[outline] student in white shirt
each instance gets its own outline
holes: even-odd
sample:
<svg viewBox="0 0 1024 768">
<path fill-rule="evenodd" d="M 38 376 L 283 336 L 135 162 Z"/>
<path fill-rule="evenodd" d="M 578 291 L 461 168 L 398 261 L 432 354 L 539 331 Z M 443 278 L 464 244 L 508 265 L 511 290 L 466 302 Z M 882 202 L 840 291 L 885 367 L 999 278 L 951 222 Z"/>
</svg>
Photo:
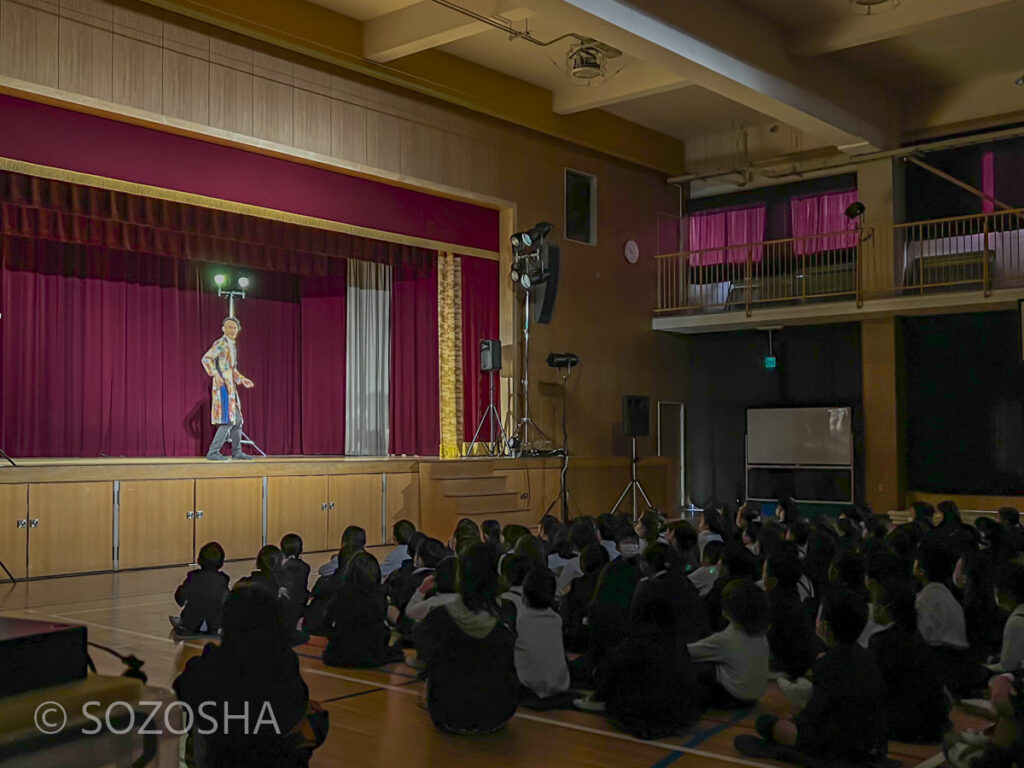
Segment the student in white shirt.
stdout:
<svg viewBox="0 0 1024 768">
<path fill-rule="evenodd" d="M 701 598 L 705 597 L 711 590 L 715 582 L 721 574 L 720 559 L 725 544 L 720 541 L 711 541 L 705 546 L 701 559 L 701 566 L 687 576 L 697 589 Z"/>
<path fill-rule="evenodd" d="M 524 609 L 523 594 L 523 584 L 527 575 L 534 566 L 534 561 L 527 556 L 511 554 L 503 558 L 501 570 L 503 578 L 509 586 L 508 590 L 500 595 L 498 602 L 502 609 L 502 614 L 511 625 L 513 619 Z M 510 604 L 509 609 L 503 604 Z"/>
<path fill-rule="evenodd" d="M 713 541 L 723 541 L 724 522 L 720 513 L 714 510 L 705 510 L 700 513 L 698 524 L 698 546 L 701 556 L 708 542 Z"/>
<path fill-rule="evenodd" d="M 1024 564 L 1014 561 L 1007 561 L 996 570 L 994 588 L 996 601 L 1000 608 L 1010 613 L 1004 626 L 1001 650 L 998 663 L 989 667 L 992 671 L 1001 673 L 1018 671 L 1024 661 Z"/>
<path fill-rule="evenodd" d="M 962 652 L 968 648 L 963 608 L 946 585 L 952 576 L 955 564 L 954 555 L 938 547 L 923 547 L 919 553 L 914 568 L 914 575 L 924 585 L 916 599 L 916 607 L 918 614 L 918 628 L 926 643 L 936 649 L 949 649 Z"/>
<path fill-rule="evenodd" d="M 737 709 L 752 706 L 766 693 L 769 669 L 769 645 L 765 634 L 768 624 L 768 607 L 766 593 L 750 580 L 736 579 L 728 584 L 723 592 L 723 614 L 730 623 L 725 630 L 687 646 L 698 678 L 706 686 L 708 707 L 719 709 Z"/>
<path fill-rule="evenodd" d="M 422 621 L 432 609 L 446 605 L 454 601 L 457 597 L 456 580 L 457 559 L 452 556 L 447 556 L 438 564 L 434 574 L 427 576 L 413 595 L 406 607 L 405 616 L 414 621 Z"/>
<path fill-rule="evenodd" d="M 390 552 L 381 564 L 382 580 L 386 579 L 392 572 L 397 571 L 405 560 L 411 559 L 408 548 L 409 537 L 416 532 L 415 526 L 411 521 L 403 519 L 396 522 L 393 527 L 393 539 L 396 545 L 394 549 Z"/>
<path fill-rule="evenodd" d="M 556 583 L 554 575 L 545 568 L 533 568 L 523 581 L 523 608 L 518 612 L 516 622 L 515 663 L 517 675 L 521 684 L 537 697 L 543 699 L 566 692 L 570 685 L 570 676 L 563 644 L 562 619 L 553 608 Z"/>
</svg>

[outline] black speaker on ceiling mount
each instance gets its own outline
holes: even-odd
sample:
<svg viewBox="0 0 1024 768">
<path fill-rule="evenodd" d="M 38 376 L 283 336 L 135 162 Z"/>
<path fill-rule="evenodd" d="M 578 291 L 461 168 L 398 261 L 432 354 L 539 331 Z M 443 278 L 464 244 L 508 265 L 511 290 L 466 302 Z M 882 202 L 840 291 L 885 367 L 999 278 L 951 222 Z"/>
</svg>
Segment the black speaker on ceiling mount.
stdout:
<svg viewBox="0 0 1024 768">
<path fill-rule="evenodd" d="M 482 339 L 480 342 L 480 368 L 482 372 L 499 371 L 502 369 L 502 363 L 501 344 L 500 340 L 492 339 Z"/>
<path fill-rule="evenodd" d="M 645 395 L 623 395 L 622 400 L 622 421 L 625 437 L 645 437 L 650 435 L 650 397 Z"/>
</svg>

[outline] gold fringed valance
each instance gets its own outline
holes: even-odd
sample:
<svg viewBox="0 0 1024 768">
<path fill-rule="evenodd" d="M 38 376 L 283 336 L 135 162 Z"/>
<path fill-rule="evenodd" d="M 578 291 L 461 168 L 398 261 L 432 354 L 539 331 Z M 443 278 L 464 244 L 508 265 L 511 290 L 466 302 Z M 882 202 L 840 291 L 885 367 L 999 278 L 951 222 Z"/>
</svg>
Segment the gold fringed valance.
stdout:
<svg viewBox="0 0 1024 768">
<path fill-rule="evenodd" d="M 451 253 L 441 252 L 438 259 L 438 306 L 439 350 L 441 447 L 440 454 L 442 458 L 455 458 L 460 457 L 463 431 L 462 322 L 461 265 L 459 257 Z"/>
</svg>

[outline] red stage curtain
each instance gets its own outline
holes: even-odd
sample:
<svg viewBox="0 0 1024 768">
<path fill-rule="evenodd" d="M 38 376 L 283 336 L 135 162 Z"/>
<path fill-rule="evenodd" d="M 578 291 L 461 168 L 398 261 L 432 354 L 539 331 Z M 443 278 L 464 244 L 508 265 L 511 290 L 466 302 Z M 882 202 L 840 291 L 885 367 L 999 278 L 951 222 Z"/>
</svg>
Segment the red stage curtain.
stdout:
<svg viewBox="0 0 1024 768">
<path fill-rule="evenodd" d="M 107 190 L 8 172 L 0 172 L 0 234 L 138 253 L 218 263 L 306 276 L 325 276 L 339 273 L 338 258 L 354 258 L 391 264 L 420 263 L 431 251 L 315 228 Z"/>
<path fill-rule="evenodd" d="M 302 454 L 340 455 L 345 453 L 346 329 L 346 299 L 347 291 L 346 274 L 338 276 L 303 279 L 301 306 L 302 344 Z"/>
<path fill-rule="evenodd" d="M 488 375 L 480 371 L 480 340 L 499 338 L 499 297 L 498 293 L 499 265 L 495 260 L 467 257 L 461 257 L 462 290 L 462 330 L 463 352 L 462 359 L 464 390 L 464 440 L 471 441 L 488 404 L 489 393 Z M 500 414 L 502 410 L 500 399 L 500 374 L 495 374 L 496 405 Z M 481 439 L 490 440 L 489 431 L 481 434 Z M 511 361 L 502 360 L 504 366 L 511 367 Z"/>
<path fill-rule="evenodd" d="M 0 294 L 4 322 L 0 323 L 0 445 L 19 456 L 201 456 L 213 432 L 209 419 L 209 381 L 199 360 L 218 334 L 227 307 L 216 295 L 198 290 L 204 265 L 165 258 L 139 258 L 132 254 L 7 237 L 0 239 L 0 252 L 4 265 Z M 299 452 L 299 308 L 297 278 L 263 273 L 252 277 L 272 298 L 249 299 L 238 309 L 244 328 L 239 341 L 240 370 L 256 382 L 256 389 L 242 391 L 246 430 L 269 454 Z"/>
<path fill-rule="evenodd" d="M 438 304 L 437 269 L 436 258 L 424 259 L 418 264 L 394 265 L 392 273 L 391 313 L 391 378 L 389 392 L 389 418 L 390 424 L 389 453 L 432 456 L 438 455 L 440 446 Z"/>
</svg>

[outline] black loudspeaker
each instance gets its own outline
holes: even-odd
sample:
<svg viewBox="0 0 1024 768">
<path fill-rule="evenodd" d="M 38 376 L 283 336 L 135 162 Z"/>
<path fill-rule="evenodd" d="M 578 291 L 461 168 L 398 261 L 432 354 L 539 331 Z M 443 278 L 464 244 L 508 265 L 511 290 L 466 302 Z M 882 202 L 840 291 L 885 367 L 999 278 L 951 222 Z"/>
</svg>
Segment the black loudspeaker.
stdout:
<svg viewBox="0 0 1024 768">
<path fill-rule="evenodd" d="M 482 372 L 497 371 L 501 371 L 502 365 L 501 344 L 500 340 L 490 339 L 482 339 L 480 342 L 480 367 Z"/>
<path fill-rule="evenodd" d="M 650 435 L 650 397 L 645 395 L 623 395 L 622 400 L 622 420 L 624 432 L 627 437 L 644 437 Z"/>
</svg>

